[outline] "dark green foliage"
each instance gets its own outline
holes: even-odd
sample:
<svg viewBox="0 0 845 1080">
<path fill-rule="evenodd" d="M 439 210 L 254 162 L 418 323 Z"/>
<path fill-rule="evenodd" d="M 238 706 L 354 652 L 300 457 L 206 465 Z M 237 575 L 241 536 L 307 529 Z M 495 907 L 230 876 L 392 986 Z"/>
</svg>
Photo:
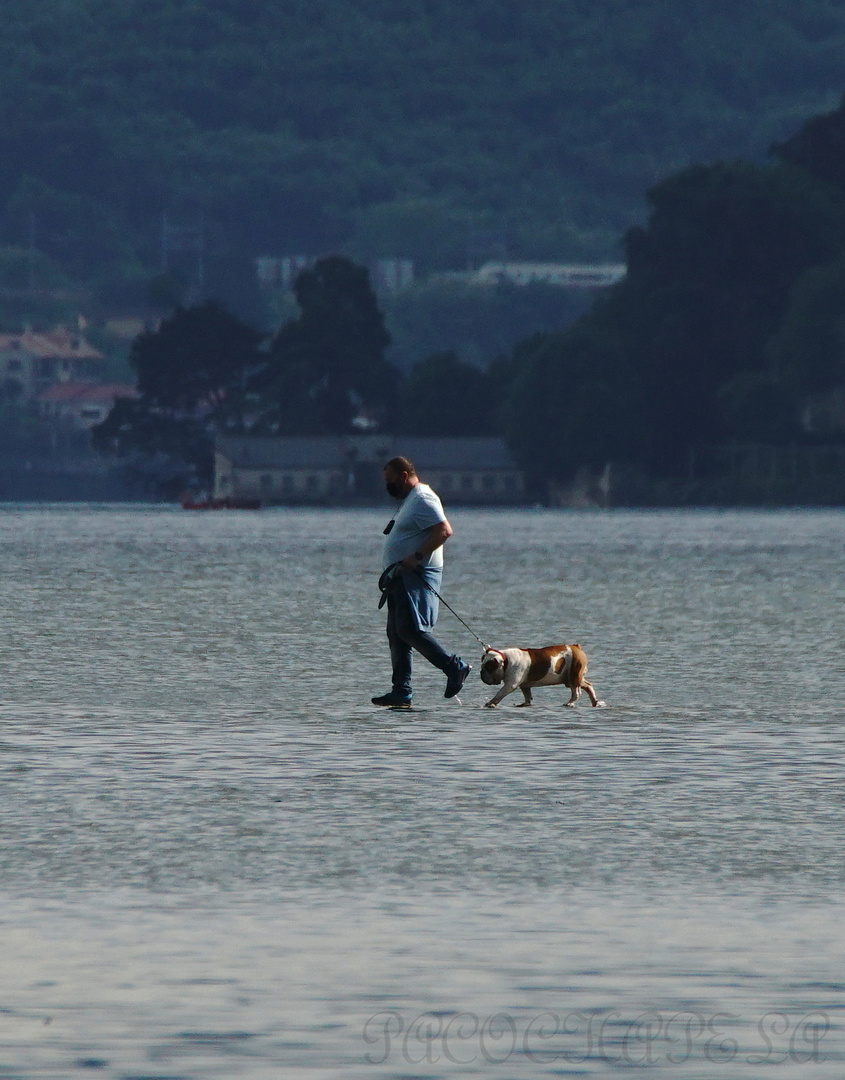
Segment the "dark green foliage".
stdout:
<svg viewBox="0 0 845 1080">
<path fill-rule="evenodd" d="M 209 488 L 213 478 L 213 431 L 200 419 L 177 415 L 173 410 L 153 409 L 144 400 L 122 399 L 117 401 L 104 421 L 93 429 L 92 437 L 94 449 L 121 459 L 127 480 L 132 484 L 164 497 L 172 498 L 189 488 Z"/>
<path fill-rule="evenodd" d="M 386 320 L 393 340 L 387 356 L 405 373 L 424 356 L 453 351 L 466 361 L 485 367 L 498 356 L 510 351 L 514 343 L 539 331 L 557 331 L 570 325 L 586 311 L 594 294 L 588 289 L 565 289 L 541 283 L 519 286 L 506 282 L 493 285 L 480 285 L 446 280 L 434 282 L 401 292 L 386 304 Z"/>
<path fill-rule="evenodd" d="M 543 496 L 549 479 L 570 479 L 583 465 L 602 466 L 607 460 L 628 460 L 641 456 L 648 431 L 643 421 L 647 395 L 622 335 L 614 325 L 615 312 L 598 307 L 568 331 L 557 334 L 538 334 L 522 343 L 513 353 L 510 384 L 502 396 L 503 425 L 509 444 L 538 496 Z"/>
<path fill-rule="evenodd" d="M 743 437 L 742 413 L 718 409 L 719 388 L 742 373 L 768 373 L 766 343 L 779 322 L 793 282 L 807 268 L 830 257 L 845 240 L 841 207 L 828 191 L 795 171 L 737 163 L 689 169 L 654 189 L 649 196 L 654 209 L 647 229 L 631 231 L 627 237 L 629 275 L 617 292 L 628 316 L 622 325 L 632 358 L 648 391 L 642 421 L 652 433 L 651 467 L 676 467 L 679 453 L 692 442 L 719 441 L 728 437 Z"/>
<path fill-rule="evenodd" d="M 845 252 L 834 261 L 811 269 L 796 280 L 778 330 L 768 346 L 774 371 L 798 401 L 805 393 L 825 393 L 845 385 Z"/>
<path fill-rule="evenodd" d="M 437 436 L 478 436 L 498 434 L 500 429 L 497 388 L 491 375 L 468 363 L 461 361 L 454 351 L 431 355 L 414 366 L 403 387 L 400 425 L 402 433 L 414 435 Z"/>
<path fill-rule="evenodd" d="M 835 384 L 842 370 L 839 323 L 832 318 L 842 287 L 841 268 L 813 271 L 845 248 L 844 201 L 838 192 L 797 168 L 737 162 L 691 167 L 649 191 L 652 212 L 647 225 L 627 233 L 628 275 L 566 333 L 538 338 L 523 349 L 521 369 L 514 388 L 515 414 L 528 417 L 528 423 L 510 422 L 509 437 L 524 463 L 547 459 L 550 473 L 565 478 L 582 465 L 614 461 L 637 464 L 653 474 L 675 476 L 685 471 L 690 447 L 736 440 L 781 441 L 800 438 L 801 401 L 808 389 Z M 824 307 L 828 315 L 828 334 L 810 345 L 812 316 Z M 787 310 L 791 313 L 780 335 L 770 344 Z M 802 386 L 802 368 L 808 369 L 808 382 Z"/>
<path fill-rule="evenodd" d="M 826 181 L 845 189 L 845 97 L 842 102 L 836 110 L 810 119 L 789 139 L 773 147 L 773 152 L 786 162 L 795 165 L 818 179 Z"/>
<path fill-rule="evenodd" d="M 210 484 L 214 436 L 224 432 L 337 434 L 352 430 L 352 422 L 359 416 L 377 424 L 395 416 L 400 375 L 383 357 L 389 339 L 365 269 L 341 257 L 329 257 L 299 275 L 295 285 L 300 314 L 286 322 L 265 349 L 260 333 L 215 301 L 177 309 L 154 331 L 143 332 L 132 345 L 129 361 L 137 376 L 138 400 L 120 400 L 94 432 L 95 444 L 101 451 L 122 456 L 148 485 L 171 494 L 191 484 Z"/>
<path fill-rule="evenodd" d="M 249 422 L 257 433 L 338 433 L 351 429 L 358 418 L 387 429 L 403 422 L 406 430 L 421 434 L 471 434 L 493 431 L 496 416 L 539 495 L 548 478 L 566 479 L 585 465 L 601 468 L 608 460 L 639 467 L 653 476 L 679 477 L 707 444 L 812 440 L 814 430 L 844 433 L 845 189 L 835 163 L 841 158 L 842 111 L 806 125 L 797 137 L 778 145 L 776 164 L 764 165 L 744 161 L 687 166 L 649 190 L 650 219 L 624 236 L 629 273 L 569 329 L 529 336 L 510 356 L 493 362 L 487 376 L 458 356 L 479 326 L 463 311 L 451 324 L 436 327 L 448 348 L 434 348 L 428 360 L 416 365 L 399 406 L 400 374 L 385 359 L 389 337 L 365 270 L 339 255 L 322 260 L 296 280 L 298 315 L 287 319 L 259 361 L 236 365 L 237 376 L 216 366 L 213 333 L 200 348 L 203 364 L 156 360 L 156 345 L 141 338 L 133 354 L 142 380 L 142 405 L 122 404 L 99 437 L 131 448 L 138 431 L 148 447 L 173 462 L 179 457 L 205 468 L 210 434 L 221 426 L 244 425 L 244 409 L 249 406 Z M 820 9 L 802 11 L 802 33 L 819 42 L 839 16 Z M 303 130 L 345 125 L 350 118 L 306 109 Z M 685 23 L 671 20 L 652 30 L 668 46 L 682 40 Z M 380 191 L 375 202 L 380 214 L 358 215 L 358 225 L 391 219 L 390 200 Z M 511 330 L 538 298 L 513 291 Z M 449 324 L 451 295 L 437 308 L 419 308 L 429 320 Z M 396 301 L 393 316 L 421 320 L 411 300 Z M 178 335 L 167 339 L 166 355 L 184 358 Z M 683 14 L 696 27 L 696 5 Z M 493 344 L 498 330 L 488 325 L 486 341 Z M 774 4 L 783 27 L 787 7 Z M 176 332 L 168 321 L 159 333 L 165 337 Z"/>
<path fill-rule="evenodd" d="M 257 430 L 290 434 L 340 433 L 348 431 L 357 417 L 383 426 L 395 412 L 399 379 L 398 371 L 384 359 L 390 339 L 366 270 L 344 257 L 335 256 L 319 260 L 313 268 L 301 272 L 294 283 L 300 314 L 282 325 L 270 343 L 266 362 L 249 385 L 259 400 Z"/>
<path fill-rule="evenodd" d="M 171 495 L 196 482 L 207 485 L 211 482 L 214 435 L 222 431 L 244 432 L 245 384 L 258 365 L 260 335 L 218 303 L 210 301 L 194 307 L 178 308 L 154 331 L 143 332 L 134 342 L 129 361 L 137 376 L 138 399 L 119 399 L 104 422 L 93 429 L 94 445 L 102 451 L 127 459 L 136 475 L 150 487 Z"/>
<path fill-rule="evenodd" d="M 137 387 L 143 401 L 152 409 L 165 409 L 174 413 L 193 414 L 231 415 L 240 406 L 231 399 L 241 394 L 247 378 L 257 366 L 260 335 L 217 302 L 209 301 L 194 307 L 180 307 L 162 322 L 157 330 L 144 332 L 135 340 L 130 353 L 130 363 L 137 375 Z"/>
<path fill-rule="evenodd" d="M 35 213 L 37 245 L 77 278 L 110 289 L 114 276 L 149 279 L 160 268 L 160 214 L 206 226 L 208 286 L 216 296 L 231 258 L 335 250 L 412 256 L 427 268 L 462 266 L 472 230 L 505 227 L 512 255 L 532 259 L 606 257 L 627 225 L 641 217 L 641 193 L 661 177 L 692 162 L 739 155 L 752 158 L 793 129 L 797 119 L 830 107 L 841 94 L 841 42 L 845 33 L 845 9 L 826 0 L 746 0 L 740 5 L 705 0 L 591 3 L 497 0 L 429 0 L 425 4 L 371 0 L 250 0 L 3 0 L 0 29 L 0 240 L 22 246 Z"/>
<path fill-rule="evenodd" d="M 719 423 L 713 429 L 727 431 L 736 442 L 775 444 L 793 441 L 798 437 L 799 406 L 801 398 L 773 371 L 739 371 L 734 377 L 716 387 L 714 395 Z M 705 442 L 705 439 L 689 440 L 689 444 Z"/>
</svg>

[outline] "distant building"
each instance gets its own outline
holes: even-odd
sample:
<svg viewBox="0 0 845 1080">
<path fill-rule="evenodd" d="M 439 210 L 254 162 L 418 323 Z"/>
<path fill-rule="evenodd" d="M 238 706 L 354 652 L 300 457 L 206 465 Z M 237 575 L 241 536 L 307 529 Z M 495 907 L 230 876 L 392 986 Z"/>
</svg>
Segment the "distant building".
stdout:
<svg viewBox="0 0 845 1080">
<path fill-rule="evenodd" d="M 401 292 L 413 284 L 415 277 L 415 271 L 414 262 L 407 258 L 381 258 L 374 261 L 369 267 L 372 284 L 376 293 L 391 295 Z"/>
<path fill-rule="evenodd" d="M 27 330 L 19 334 L 0 334 L 0 383 L 7 387 L 17 384 L 23 397 L 31 400 L 53 383 L 99 380 L 103 364 L 103 355 L 86 341 L 79 332 L 61 328 L 50 331 L 38 332 Z"/>
<path fill-rule="evenodd" d="M 260 287 L 267 290 L 278 289 L 288 291 L 292 289 L 296 277 L 300 272 L 313 266 L 316 262 L 318 257 L 314 256 L 299 255 L 278 257 L 268 256 L 262 256 L 255 260 L 257 279 Z"/>
<path fill-rule="evenodd" d="M 525 498 L 524 478 L 503 441 L 497 438 L 459 437 L 451 438 L 351 435 L 347 436 L 229 437 L 218 440 L 215 457 L 214 498 L 257 498 L 266 504 L 331 504 L 383 501 L 382 465 L 393 456 L 402 455 L 413 461 L 422 479 L 432 485 L 442 497 L 454 503 L 493 504 L 520 504 Z"/>
<path fill-rule="evenodd" d="M 571 288 L 601 288 L 610 286 L 622 280 L 626 273 L 626 266 L 622 264 L 585 264 L 491 262 L 484 263 L 478 270 L 467 275 L 467 281 L 480 284 L 494 284 L 505 281 L 521 286 L 539 283 Z"/>
<path fill-rule="evenodd" d="M 46 418 L 65 422 L 78 429 L 88 429 L 103 421 L 117 400 L 121 398 L 137 398 L 138 392 L 133 385 L 125 384 L 76 383 L 54 383 L 38 395 L 37 400 L 40 414 Z"/>
<path fill-rule="evenodd" d="M 112 337 L 125 341 L 134 341 L 141 333 L 157 329 L 158 320 L 143 316 L 131 314 L 115 315 L 107 319 L 103 326 L 104 332 Z"/>
<path fill-rule="evenodd" d="M 280 289 L 284 291 L 291 291 L 297 276 L 302 270 L 312 268 L 320 257 L 316 256 L 298 255 L 277 257 L 265 256 L 257 258 L 255 263 L 258 282 L 263 289 Z M 377 294 L 390 295 L 397 293 L 409 287 L 413 283 L 415 276 L 414 262 L 409 258 L 389 257 L 371 260 L 366 264 L 373 289 Z"/>
</svg>

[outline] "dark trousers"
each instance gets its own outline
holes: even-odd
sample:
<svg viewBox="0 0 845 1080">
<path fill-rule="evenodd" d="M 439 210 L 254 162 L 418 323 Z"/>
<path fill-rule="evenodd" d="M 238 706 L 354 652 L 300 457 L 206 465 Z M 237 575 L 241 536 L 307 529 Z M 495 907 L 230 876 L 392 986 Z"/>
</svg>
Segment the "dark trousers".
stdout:
<svg viewBox="0 0 845 1080">
<path fill-rule="evenodd" d="M 447 654 L 430 632 L 419 631 L 412 607 L 404 587 L 398 581 L 396 586 L 389 592 L 387 600 L 387 630 L 393 673 L 392 685 L 395 692 L 407 696 L 411 696 L 412 648 L 416 650 L 435 667 L 444 672 L 448 671 L 455 663 L 455 657 Z"/>
</svg>

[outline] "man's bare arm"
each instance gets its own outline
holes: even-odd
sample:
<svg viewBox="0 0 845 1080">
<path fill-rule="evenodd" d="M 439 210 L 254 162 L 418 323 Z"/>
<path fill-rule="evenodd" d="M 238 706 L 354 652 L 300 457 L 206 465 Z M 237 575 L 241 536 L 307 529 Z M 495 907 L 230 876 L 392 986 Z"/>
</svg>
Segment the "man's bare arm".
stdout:
<svg viewBox="0 0 845 1080">
<path fill-rule="evenodd" d="M 413 569 L 440 547 L 453 535 L 453 530 L 447 519 L 430 528 L 424 540 L 414 553 L 402 560 L 402 565 L 409 569 Z"/>
</svg>

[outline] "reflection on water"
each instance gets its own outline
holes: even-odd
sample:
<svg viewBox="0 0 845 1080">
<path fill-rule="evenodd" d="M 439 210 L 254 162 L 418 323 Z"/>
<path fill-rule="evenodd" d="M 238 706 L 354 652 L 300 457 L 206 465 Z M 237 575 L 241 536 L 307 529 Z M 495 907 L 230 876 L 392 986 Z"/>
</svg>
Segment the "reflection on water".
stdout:
<svg viewBox="0 0 845 1080">
<path fill-rule="evenodd" d="M 4 643 L 0 736 L 3 963 L 0 969 L 0 1077 L 100 1075 L 114 1078 L 458 1076 L 608 1076 L 638 1068 L 658 1075 L 748 1077 L 842 1077 L 845 842 L 842 522 L 840 513 L 584 513 L 453 510 L 444 591 L 455 610 L 494 646 L 580 640 L 606 710 L 563 710 L 561 689 L 538 690 L 533 709 L 481 709 L 489 693 L 473 674 L 459 701 L 443 701 L 442 675 L 419 663 L 413 711 L 387 714 L 368 703 L 390 683 L 387 650 L 375 586 L 383 512 L 282 511 L 193 515 L 157 508 L 6 508 L 0 511 Z M 437 633 L 477 666 L 478 643 L 445 611 Z"/>
</svg>

